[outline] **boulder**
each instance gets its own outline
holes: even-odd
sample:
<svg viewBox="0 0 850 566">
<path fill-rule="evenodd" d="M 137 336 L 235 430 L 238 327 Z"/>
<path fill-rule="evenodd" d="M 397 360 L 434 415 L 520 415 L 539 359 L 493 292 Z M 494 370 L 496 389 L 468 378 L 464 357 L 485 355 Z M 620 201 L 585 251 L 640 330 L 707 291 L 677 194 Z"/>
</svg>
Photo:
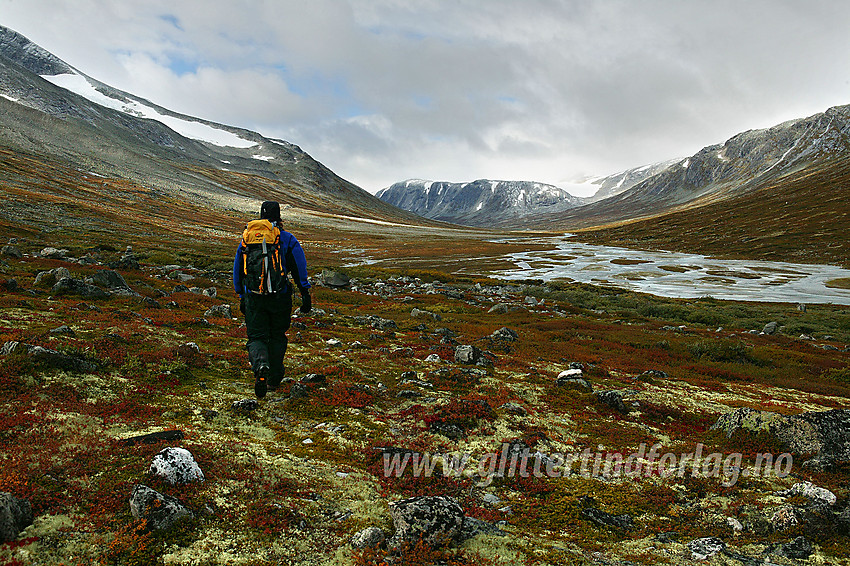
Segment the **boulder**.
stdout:
<svg viewBox="0 0 850 566">
<path fill-rule="evenodd" d="M 44 258 L 62 260 L 67 258 L 68 250 L 66 249 L 59 249 L 52 247 L 47 247 L 42 249 L 39 255 Z"/>
<path fill-rule="evenodd" d="M 130 508 L 132 516 L 138 520 L 146 519 L 149 530 L 168 530 L 180 521 L 193 518 L 194 514 L 177 499 L 168 495 L 164 495 L 146 486 L 140 484 L 134 487 L 130 500 Z"/>
<path fill-rule="evenodd" d="M 395 502 L 389 504 L 390 512 L 396 532 L 390 541 L 390 547 L 395 548 L 406 542 L 415 543 L 420 540 L 433 547 L 441 546 L 450 542 L 461 534 L 464 521 L 464 510 L 454 498 L 443 496 L 419 496 Z"/>
<path fill-rule="evenodd" d="M 506 303 L 498 303 L 489 309 L 487 313 L 500 314 L 507 314 L 524 310 L 522 307 L 517 306 Z"/>
<path fill-rule="evenodd" d="M 169 485 L 180 485 L 196 481 L 201 482 L 205 481 L 204 475 L 191 453 L 184 448 L 170 447 L 164 449 L 154 456 L 149 469 L 149 474 L 163 478 Z"/>
<path fill-rule="evenodd" d="M 410 313 L 411 318 L 421 318 L 419 317 L 429 318 L 436 322 L 442 321 L 441 315 L 437 313 L 433 313 L 425 310 L 421 310 L 417 308 L 413 308 Z"/>
<path fill-rule="evenodd" d="M 372 526 L 362 530 L 351 537 L 350 544 L 354 549 L 378 548 L 386 539 L 384 532 L 380 528 Z"/>
<path fill-rule="evenodd" d="M 78 356 L 74 356 L 62 353 L 51 349 L 15 341 L 11 341 L 5 343 L 0 350 L 0 355 L 7 355 L 14 354 L 27 356 L 32 360 L 50 367 L 69 371 L 82 372 L 93 372 L 99 370 L 99 365 L 94 361 Z"/>
<path fill-rule="evenodd" d="M 19 259 L 23 257 L 23 255 L 19 249 L 19 248 L 13 245 L 4 245 L 0 250 L 0 254 L 14 258 Z"/>
<path fill-rule="evenodd" d="M 351 281 L 350 277 L 342 273 L 332 270 L 326 269 L 321 272 L 320 279 L 325 286 L 337 288 L 347 287 Z"/>
<path fill-rule="evenodd" d="M 6 543 L 16 540 L 22 530 L 33 523 L 33 515 L 31 505 L 28 501 L 14 497 L 11 493 L 4 492 L 0 492 L 0 544 Z"/>
<path fill-rule="evenodd" d="M 809 500 L 811 504 L 829 507 L 835 506 L 837 499 L 835 494 L 829 490 L 817 486 L 808 481 L 804 481 L 793 485 L 790 489 L 780 492 L 778 495 L 786 497 L 802 496 Z"/>
<path fill-rule="evenodd" d="M 97 270 L 91 277 L 91 282 L 96 285 L 110 289 L 129 289 L 129 286 L 124 279 L 122 275 L 113 270 Z"/>
<path fill-rule="evenodd" d="M 628 531 L 634 529 L 634 522 L 632 517 L 627 514 L 617 515 L 613 515 L 595 508 L 584 508 L 581 513 L 588 519 L 599 526 L 609 526 Z"/>
<path fill-rule="evenodd" d="M 771 335 L 775 334 L 778 328 L 778 323 L 774 321 L 771 321 L 765 325 L 762 331 L 764 334 Z"/>
<path fill-rule="evenodd" d="M 72 294 L 92 298 L 105 298 L 110 297 L 108 293 L 97 287 L 69 277 L 63 277 L 56 282 L 52 288 L 52 292 L 57 295 Z"/>
<path fill-rule="evenodd" d="M 771 553 L 791 559 L 802 560 L 806 560 L 812 554 L 813 550 L 811 543 L 804 536 L 799 536 L 787 543 L 781 544 L 771 549 Z"/>
<path fill-rule="evenodd" d="M 455 360 L 457 363 L 468 364 L 477 364 L 481 358 L 481 351 L 475 345 L 459 345 L 455 351 Z"/>
<path fill-rule="evenodd" d="M 71 278 L 71 273 L 66 267 L 59 267 L 46 271 L 42 271 L 37 274 L 34 283 L 35 286 L 48 286 L 52 287 L 59 280 L 63 278 Z"/>
<path fill-rule="evenodd" d="M 721 416 L 711 429 L 723 431 L 729 438 L 738 431 L 745 431 L 753 433 L 766 432 L 780 442 L 787 446 L 790 452 L 815 456 L 803 465 L 818 468 L 828 467 L 837 463 L 850 461 L 850 409 L 836 409 L 819 412 L 810 412 L 789 416 L 767 411 L 761 411 L 744 407 L 732 411 Z"/>
<path fill-rule="evenodd" d="M 491 338 L 497 340 L 508 342 L 513 342 L 518 340 L 519 336 L 517 332 L 507 327 L 503 327 L 496 331 L 491 334 Z"/>
<path fill-rule="evenodd" d="M 204 313 L 204 317 L 209 318 L 225 318 L 229 319 L 232 318 L 231 306 L 228 304 L 223 304 L 214 306 L 209 309 Z"/>
<path fill-rule="evenodd" d="M 595 394 L 599 401 L 623 414 L 627 414 L 629 412 L 623 401 L 622 393 L 618 391 L 610 390 L 606 391 L 600 391 Z"/>
<path fill-rule="evenodd" d="M 726 549 L 726 543 L 717 537 L 706 537 L 691 541 L 686 545 L 691 552 L 691 560 L 705 560 Z"/>
</svg>

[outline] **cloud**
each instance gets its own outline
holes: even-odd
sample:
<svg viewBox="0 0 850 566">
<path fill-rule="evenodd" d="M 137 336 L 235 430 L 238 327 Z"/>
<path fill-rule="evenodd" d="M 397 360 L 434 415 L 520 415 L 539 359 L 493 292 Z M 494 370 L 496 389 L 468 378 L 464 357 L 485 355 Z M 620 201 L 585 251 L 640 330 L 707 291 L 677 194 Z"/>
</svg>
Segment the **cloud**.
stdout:
<svg viewBox="0 0 850 566">
<path fill-rule="evenodd" d="M 825 0 L 766 0 L 701 2 L 685 0 L 524 0 L 453 1 L 439 0 L 283 0 L 272 2 L 226 0 L 79 0 L 71 4 L 42 0 L 7 0 L 0 4 L 0 20 L 94 77 L 178 111 L 258 131 L 296 143 L 339 174 L 372 191 L 409 177 L 459 181 L 481 178 L 523 179 L 557 183 L 691 154 L 749 128 L 764 127 L 850 102 L 850 83 L 846 77 L 850 54 L 850 37 L 846 33 L 850 4 Z"/>
</svg>

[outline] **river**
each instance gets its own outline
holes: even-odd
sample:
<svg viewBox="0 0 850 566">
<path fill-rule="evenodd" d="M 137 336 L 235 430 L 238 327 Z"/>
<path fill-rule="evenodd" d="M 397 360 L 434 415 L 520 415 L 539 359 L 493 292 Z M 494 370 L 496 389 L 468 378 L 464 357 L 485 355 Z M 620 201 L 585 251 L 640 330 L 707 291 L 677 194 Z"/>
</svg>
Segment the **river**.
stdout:
<svg viewBox="0 0 850 566">
<path fill-rule="evenodd" d="M 718 299 L 800 303 L 829 303 L 850 305 L 850 290 L 828 287 L 824 284 L 831 279 L 850 278 L 850 270 L 834 266 L 746 260 L 724 260 L 693 254 L 659 251 L 644 251 L 581 243 L 566 237 L 561 238 L 501 240 L 554 244 L 555 250 L 512 253 L 507 257 L 517 268 L 494 273 L 494 277 L 505 279 L 540 279 L 546 281 L 557 279 L 621 287 L 665 297 L 690 298 L 710 296 Z"/>
</svg>

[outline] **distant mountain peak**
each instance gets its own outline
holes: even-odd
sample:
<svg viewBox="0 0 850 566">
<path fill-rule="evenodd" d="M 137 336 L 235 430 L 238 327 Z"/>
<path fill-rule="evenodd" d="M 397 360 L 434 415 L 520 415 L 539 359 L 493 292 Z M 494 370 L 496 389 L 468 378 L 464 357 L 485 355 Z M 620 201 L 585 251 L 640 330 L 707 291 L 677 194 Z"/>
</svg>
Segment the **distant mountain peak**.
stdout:
<svg viewBox="0 0 850 566">
<path fill-rule="evenodd" d="M 415 179 L 409 179 L 394 184 L 378 192 L 376 196 L 388 203 L 427 218 L 473 226 L 487 226 L 545 212 L 557 212 L 580 206 L 584 200 L 574 196 L 564 189 L 553 185 L 530 181 L 509 181 L 482 179 L 464 183 Z"/>
</svg>

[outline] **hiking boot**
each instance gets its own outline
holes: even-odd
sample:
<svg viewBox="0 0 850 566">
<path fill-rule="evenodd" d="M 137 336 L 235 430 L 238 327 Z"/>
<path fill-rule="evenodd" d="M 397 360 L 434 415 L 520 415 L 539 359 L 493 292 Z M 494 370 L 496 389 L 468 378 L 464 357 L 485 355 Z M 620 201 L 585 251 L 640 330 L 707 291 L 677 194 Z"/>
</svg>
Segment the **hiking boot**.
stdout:
<svg viewBox="0 0 850 566">
<path fill-rule="evenodd" d="M 254 387 L 255 393 L 258 399 L 262 399 L 266 396 L 267 390 L 267 381 L 270 369 L 268 365 L 263 364 L 258 367 L 255 373 L 255 385 Z"/>
<path fill-rule="evenodd" d="M 283 368 L 282 372 L 278 379 L 270 378 L 268 384 L 268 392 L 276 392 L 279 388 L 284 377 L 285 373 L 285 368 Z"/>
</svg>

